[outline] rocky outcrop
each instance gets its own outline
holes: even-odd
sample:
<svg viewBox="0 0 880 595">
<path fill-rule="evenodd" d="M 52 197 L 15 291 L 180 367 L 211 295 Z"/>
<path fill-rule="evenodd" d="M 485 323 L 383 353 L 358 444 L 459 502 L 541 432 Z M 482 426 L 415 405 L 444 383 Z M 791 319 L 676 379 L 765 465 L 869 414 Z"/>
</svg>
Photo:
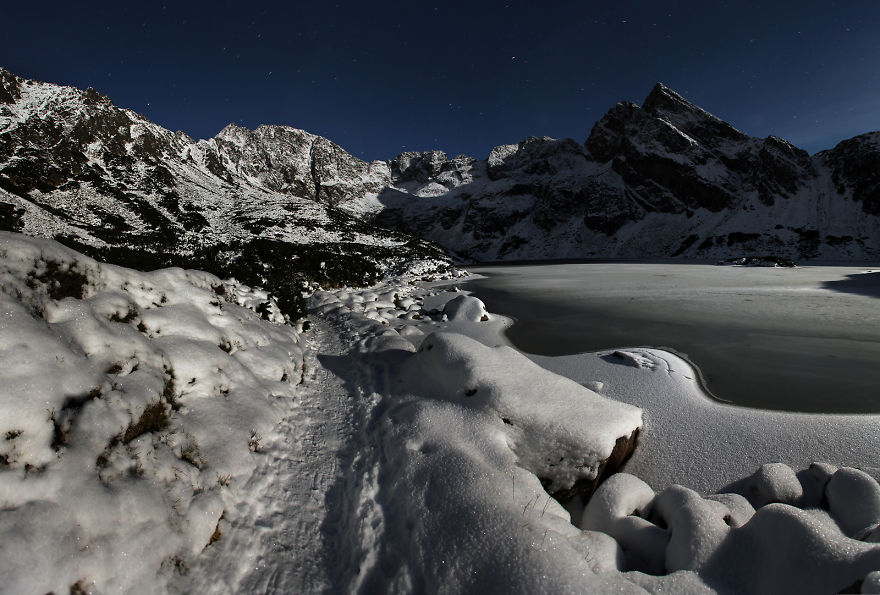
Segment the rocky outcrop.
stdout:
<svg viewBox="0 0 880 595">
<path fill-rule="evenodd" d="M 834 148 L 817 154 L 817 160 L 830 171 L 831 179 L 837 192 L 861 204 L 865 213 L 872 215 L 880 215 L 880 131 L 854 137 L 840 143 Z"/>
</svg>

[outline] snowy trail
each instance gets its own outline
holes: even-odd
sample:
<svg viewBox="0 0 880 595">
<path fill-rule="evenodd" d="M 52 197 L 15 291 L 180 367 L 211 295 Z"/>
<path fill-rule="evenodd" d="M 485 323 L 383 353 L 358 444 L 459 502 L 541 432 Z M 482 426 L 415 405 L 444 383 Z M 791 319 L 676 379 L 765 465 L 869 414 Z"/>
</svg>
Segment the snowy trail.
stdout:
<svg viewBox="0 0 880 595">
<path fill-rule="evenodd" d="M 337 489 L 342 471 L 352 454 L 351 447 L 356 441 L 357 400 L 343 380 L 320 361 L 326 358 L 343 358 L 352 337 L 326 320 L 314 320 L 312 330 L 305 333 L 308 344 L 305 378 L 289 413 L 276 429 L 276 433 L 261 449 L 266 459 L 239 491 L 239 499 L 234 510 L 227 511 L 224 535 L 205 552 L 201 563 L 182 577 L 180 591 L 203 592 L 273 592 L 282 593 L 315 592 L 329 589 L 335 579 L 327 574 L 331 566 L 326 557 L 341 544 L 327 542 L 337 540 L 344 490 Z"/>
</svg>

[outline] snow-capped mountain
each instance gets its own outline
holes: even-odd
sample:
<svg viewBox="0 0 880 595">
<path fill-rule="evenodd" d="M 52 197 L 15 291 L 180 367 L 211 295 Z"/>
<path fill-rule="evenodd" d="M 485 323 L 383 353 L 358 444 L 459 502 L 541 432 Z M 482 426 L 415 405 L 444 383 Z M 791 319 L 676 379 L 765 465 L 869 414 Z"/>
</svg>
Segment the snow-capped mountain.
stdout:
<svg viewBox="0 0 880 595">
<path fill-rule="evenodd" d="M 288 279 L 296 269 L 299 288 L 312 281 L 328 284 L 367 282 L 386 272 L 419 263 L 427 269 L 445 264 L 436 247 L 403 234 L 413 234 L 437 243 L 464 261 L 483 261 L 597 257 L 662 258 L 717 258 L 755 254 L 791 258 L 862 259 L 880 256 L 880 132 L 862 135 L 812 157 L 779 137 L 752 138 L 658 83 L 641 106 L 620 102 L 595 125 L 584 145 L 570 139 L 533 138 L 493 149 L 485 161 L 462 156 L 449 159 L 443 152 L 405 153 L 389 161 L 363 162 L 323 137 L 285 126 L 261 126 L 253 131 L 231 124 L 210 140 L 197 140 L 162 128 L 130 110 L 118 108 L 100 93 L 26 80 L 0 69 L 0 228 L 59 239 L 94 256 L 143 269 L 173 263 L 237 277 L 253 285 L 272 286 L 287 307 L 298 293 Z"/>
<path fill-rule="evenodd" d="M 367 201 L 389 183 L 389 167 L 383 162 L 365 163 L 324 138 L 283 126 L 262 126 L 252 131 L 231 124 L 212 139 L 195 141 L 183 133 L 166 130 L 130 110 L 121 109 L 91 88 L 85 91 L 24 79 L 0 68 L 0 229 L 57 238 L 80 250 L 117 263 L 146 268 L 173 264 L 203 269 L 272 288 L 287 309 L 296 310 L 300 290 L 311 281 L 331 285 L 372 282 L 380 275 L 405 267 L 437 268 L 449 262 L 438 248 L 397 232 L 378 229 L 335 207 L 342 202 Z"/>
<path fill-rule="evenodd" d="M 448 161 L 442 153 L 407 154 L 392 163 L 392 185 L 378 196 L 383 206 L 376 221 L 433 239 L 462 258 L 485 261 L 523 259 L 595 257 L 661 258 L 666 257 L 716 258 L 755 253 L 794 258 L 859 259 L 880 256 L 880 132 L 860 136 L 813 156 L 777 137 L 753 138 L 691 103 L 660 83 L 655 86 L 642 105 L 619 103 L 594 126 L 584 146 L 570 139 L 530 138 L 514 145 L 497 146 L 483 162 L 461 158 Z"/>
</svg>

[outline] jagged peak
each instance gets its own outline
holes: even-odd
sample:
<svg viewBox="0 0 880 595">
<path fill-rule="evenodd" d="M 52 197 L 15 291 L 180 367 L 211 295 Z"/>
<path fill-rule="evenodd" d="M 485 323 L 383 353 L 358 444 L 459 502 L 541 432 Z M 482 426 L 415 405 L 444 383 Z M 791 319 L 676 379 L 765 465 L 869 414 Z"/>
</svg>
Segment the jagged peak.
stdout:
<svg viewBox="0 0 880 595">
<path fill-rule="evenodd" d="M 214 138 L 229 141 L 237 140 L 238 142 L 242 142 L 252 138 L 273 138 L 280 135 L 285 136 L 293 136 L 308 139 L 311 143 L 320 139 L 328 142 L 332 142 L 320 136 L 301 129 L 285 125 L 265 124 L 261 124 L 252 130 L 248 128 L 232 122 L 222 129 Z"/>
<path fill-rule="evenodd" d="M 248 128 L 239 125 L 233 122 L 228 123 L 215 137 L 228 137 L 228 136 L 244 134 L 251 132 Z"/>
<path fill-rule="evenodd" d="M 743 138 L 747 136 L 730 124 L 689 101 L 678 93 L 662 83 L 657 82 L 643 103 L 642 109 L 648 113 L 663 119 L 677 128 L 705 141 L 704 135 L 706 130 L 710 135 L 717 135 L 727 138 Z"/>
<path fill-rule="evenodd" d="M 657 82 L 643 103 L 642 108 L 646 111 L 657 114 L 661 112 L 666 113 L 677 113 L 688 112 L 698 114 L 711 119 L 718 120 L 718 118 L 696 105 L 688 101 L 684 97 L 661 82 Z"/>
</svg>

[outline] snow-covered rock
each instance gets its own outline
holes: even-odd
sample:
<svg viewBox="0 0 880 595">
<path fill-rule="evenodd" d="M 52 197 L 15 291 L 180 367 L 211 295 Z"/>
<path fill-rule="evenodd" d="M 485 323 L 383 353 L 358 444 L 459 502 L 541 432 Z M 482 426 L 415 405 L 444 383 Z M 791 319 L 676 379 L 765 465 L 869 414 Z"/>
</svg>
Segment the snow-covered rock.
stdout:
<svg viewBox="0 0 880 595">
<path fill-rule="evenodd" d="M 403 371 L 413 384 L 422 382 L 424 395 L 450 402 L 495 416 L 499 433 L 517 456 L 519 465 L 538 476 L 551 494 L 566 493 L 580 486 L 589 494 L 621 440 L 624 449 L 641 427 L 641 412 L 636 408 L 608 400 L 574 382 L 543 370 L 518 352 L 508 347 L 490 348 L 462 335 L 435 332 L 426 338 Z"/>
<path fill-rule="evenodd" d="M 749 480 L 749 495 L 753 504 L 757 506 L 763 506 L 770 503 L 777 502 L 789 504 L 797 504 L 803 496 L 803 488 L 800 481 L 793 470 L 787 464 L 778 463 L 768 463 L 761 466 Z"/>
<path fill-rule="evenodd" d="M 831 515 L 838 521 L 844 533 L 856 539 L 865 539 L 880 526 L 880 485 L 873 477 L 858 469 L 844 467 L 834 473 L 828 481 L 825 488 L 825 495 Z"/>
<path fill-rule="evenodd" d="M 476 322 L 487 321 L 489 318 L 485 305 L 482 301 L 475 297 L 467 295 L 460 295 L 447 302 L 444 307 L 443 312 L 451 321 L 465 321 Z"/>
</svg>

